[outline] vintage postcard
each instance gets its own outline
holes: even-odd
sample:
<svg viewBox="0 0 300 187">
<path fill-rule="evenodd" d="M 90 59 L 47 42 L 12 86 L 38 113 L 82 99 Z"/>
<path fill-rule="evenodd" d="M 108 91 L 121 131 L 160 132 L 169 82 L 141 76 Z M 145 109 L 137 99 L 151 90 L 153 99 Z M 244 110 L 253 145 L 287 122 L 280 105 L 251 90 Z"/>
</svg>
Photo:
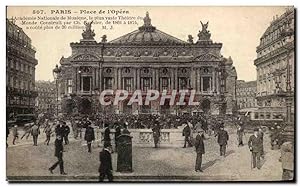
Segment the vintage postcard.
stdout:
<svg viewBox="0 0 300 187">
<path fill-rule="evenodd" d="M 121 7 L 73 6 L 7 6 L 6 15 L 6 172 L 8 182 L 51 182 L 55 181 L 74 182 L 204 182 L 295 182 L 295 87 L 295 8 L 291 6 L 251 6 L 219 7 L 215 6 L 157 7 L 127 6 Z"/>
</svg>

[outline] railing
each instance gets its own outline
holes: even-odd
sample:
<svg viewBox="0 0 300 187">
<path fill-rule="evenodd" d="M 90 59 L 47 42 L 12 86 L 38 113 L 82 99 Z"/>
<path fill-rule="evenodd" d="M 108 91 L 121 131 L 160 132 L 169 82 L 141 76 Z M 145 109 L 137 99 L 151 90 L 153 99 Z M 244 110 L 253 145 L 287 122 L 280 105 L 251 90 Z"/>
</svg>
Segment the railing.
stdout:
<svg viewBox="0 0 300 187">
<path fill-rule="evenodd" d="M 184 137 L 182 135 L 182 129 L 162 129 L 160 132 L 160 145 L 163 146 L 181 147 L 182 146 L 184 141 Z M 132 136 L 132 143 L 138 146 L 150 146 L 148 147 L 154 146 L 153 133 L 151 129 L 129 129 L 130 133 L 130 136 Z M 97 132 L 100 140 L 100 144 L 103 144 L 104 130 L 96 130 L 96 134 Z M 114 138 L 115 130 L 111 130 L 111 132 L 110 136 L 113 144 L 114 144 Z"/>
</svg>

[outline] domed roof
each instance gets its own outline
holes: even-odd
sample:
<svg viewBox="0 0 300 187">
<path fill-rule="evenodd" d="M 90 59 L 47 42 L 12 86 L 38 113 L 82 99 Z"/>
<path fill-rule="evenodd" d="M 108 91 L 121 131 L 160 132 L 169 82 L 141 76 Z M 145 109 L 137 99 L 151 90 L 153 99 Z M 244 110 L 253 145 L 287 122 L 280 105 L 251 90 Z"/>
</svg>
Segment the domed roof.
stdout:
<svg viewBox="0 0 300 187">
<path fill-rule="evenodd" d="M 172 36 L 157 29 L 155 28 L 157 27 L 152 26 L 150 16 L 149 18 L 149 14 L 147 11 L 146 16 L 144 19 L 144 25 L 140 27 L 139 28 L 139 29 L 127 34 L 120 37 L 109 42 L 109 43 L 130 44 L 169 44 L 167 45 L 174 44 L 186 44 L 188 43 L 184 41 Z"/>
</svg>

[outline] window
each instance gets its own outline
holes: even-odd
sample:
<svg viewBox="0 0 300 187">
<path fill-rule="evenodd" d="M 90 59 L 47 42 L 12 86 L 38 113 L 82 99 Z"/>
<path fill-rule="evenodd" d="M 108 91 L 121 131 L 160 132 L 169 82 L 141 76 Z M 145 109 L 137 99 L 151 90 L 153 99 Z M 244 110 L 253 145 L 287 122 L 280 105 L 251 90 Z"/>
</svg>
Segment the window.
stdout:
<svg viewBox="0 0 300 187">
<path fill-rule="evenodd" d="M 67 93 L 70 94 L 72 93 L 73 80 L 72 79 L 68 79 L 67 82 Z"/>
<path fill-rule="evenodd" d="M 260 113 L 260 119 L 264 119 L 265 117 L 264 113 Z"/>
<path fill-rule="evenodd" d="M 149 69 L 148 68 L 144 68 L 143 72 L 146 74 L 150 73 L 149 72 Z"/>
<path fill-rule="evenodd" d="M 112 89 L 112 83 L 113 81 L 111 77 L 105 77 L 104 80 L 104 89 Z"/>
<path fill-rule="evenodd" d="M 130 69 L 129 68 L 125 68 L 125 73 L 130 73 Z"/>
<path fill-rule="evenodd" d="M 132 91 L 132 89 L 133 85 L 132 87 L 133 78 L 125 78 L 123 79 L 124 83 L 124 89 L 130 92 Z"/>
<path fill-rule="evenodd" d="M 179 78 L 179 89 L 184 90 L 182 89 L 187 89 L 188 87 L 188 79 L 184 77 L 185 78 Z"/>
<path fill-rule="evenodd" d="M 211 91 L 211 77 L 202 77 L 202 83 L 201 81 L 202 87 L 202 91 L 207 92 Z"/>
<path fill-rule="evenodd" d="M 169 84 L 169 78 L 162 78 L 161 81 L 161 86 L 162 84 L 161 89 L 164 90 L 168 90 Z"/>
<path fill-rule="evenodd" d="M 85 92 L 91 91 L 91 77 L 89 76 L 85 76 L 87 77 L 82 77 L 82 81 L 83 85 L 82 86 L 82 90 Z"/>
<path fill-rule="evenodd" d="M 142 78 L 142 82 L 141 80 L 142 84 L 142 90 L 145 91 L 149 90 L 150 88 L 151 82 L 151 78 L 147 77 L 148 78 Z"/>
</svg>

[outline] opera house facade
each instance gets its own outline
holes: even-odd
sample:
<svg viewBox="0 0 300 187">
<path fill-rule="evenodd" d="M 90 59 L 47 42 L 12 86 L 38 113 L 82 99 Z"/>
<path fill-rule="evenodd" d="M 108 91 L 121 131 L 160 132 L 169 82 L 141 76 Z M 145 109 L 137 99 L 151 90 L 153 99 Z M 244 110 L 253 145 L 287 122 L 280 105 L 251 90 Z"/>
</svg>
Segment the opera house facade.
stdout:
<svg viewBox="0 0 300 187">
<path fill-rule="evenodd" d="M 144 19 L 144 24 L 134 31 L 108 42 L 106 35 L 102 35 L 102 41 L 98 42 L 94 39 L 95 34 L 92 28 L 92 22 L 85 22 L 86 29 L 82 32 L 82 38 L 79 42 L 71 43 L 72 53 L 70 57 L 60 59 L 59 91 L 61 103 L 61 108 L 64 113 L 76 113 L 91 114 L 99 112 L 122 114 L 120 113 L 135 114 L 148 113 L 155 114 L 168 114 L 193 113 L 202 112 L 214 115 L 223 114 L 230 114 L 234 113 L 236 106 L 236 100 L 235 96 L 237 75 L 231 57 L 226 58 L 221 55 L 222 43 L 216 43 L 211 40 L 211 34 L 208 30 L 208 23 L 202 23 L 202 29 L 197 36 L 198 39 L 194 41 L 192 35 L 188 35 L 188 40 L 186 41 L 177 38 L 157 29 L 151 22 L 148 11 Z M 160 93 L 164 90 L 170 91 L 175 90 L 195 90 L 195 99 L 200 104 L 196 106 L 181 105 L 183 106 L 170 105 L 167 100 L 164 105 L 160 105 L 159 101 L 151 101 L 149 105 L 139 105 L 135 103 L 128 105 L 128 99 L 122 101 L 115 106 L 102 106 L 99 102 L 99 96 L 102 91 L 107 89 L 114 90 L 127 90 L 129 94 L 129 98 L 135 90 L 140 90 L 144 99 L 147 90 L 158 90 Z M 111 100 L 116 96 L 113 94 L 105 96 L 105 100 Z"/>
</svg>

